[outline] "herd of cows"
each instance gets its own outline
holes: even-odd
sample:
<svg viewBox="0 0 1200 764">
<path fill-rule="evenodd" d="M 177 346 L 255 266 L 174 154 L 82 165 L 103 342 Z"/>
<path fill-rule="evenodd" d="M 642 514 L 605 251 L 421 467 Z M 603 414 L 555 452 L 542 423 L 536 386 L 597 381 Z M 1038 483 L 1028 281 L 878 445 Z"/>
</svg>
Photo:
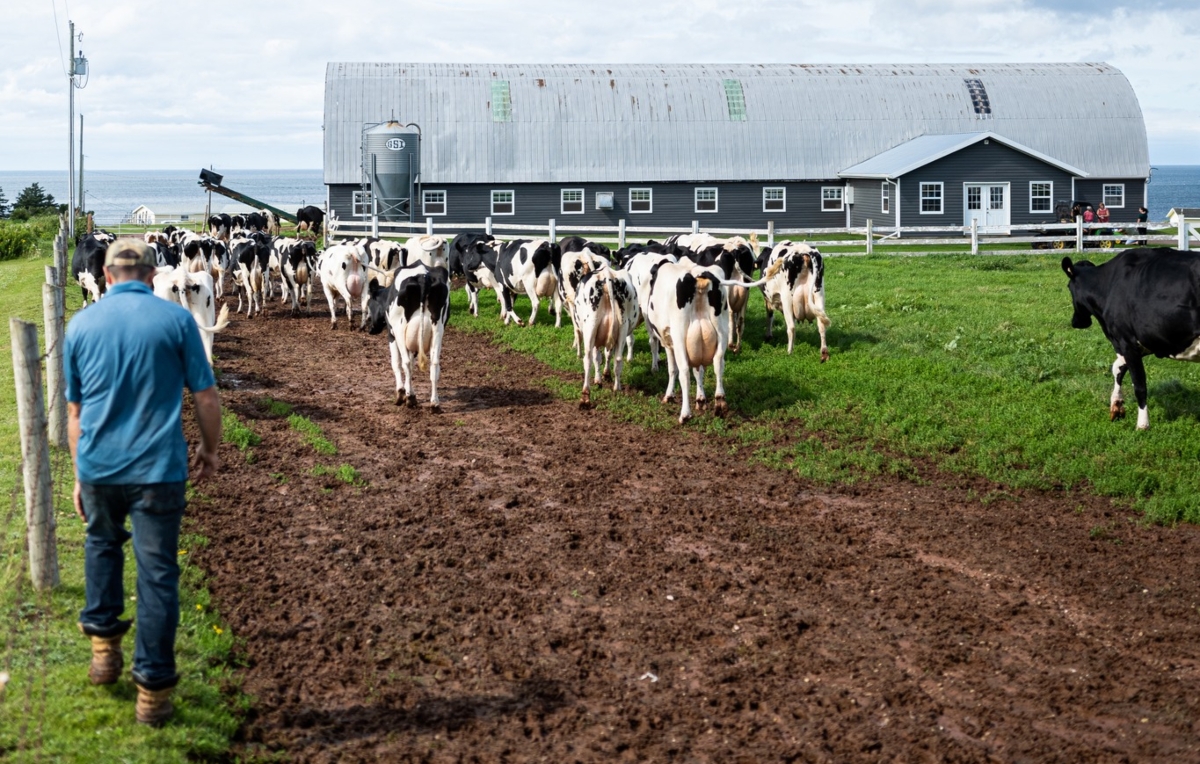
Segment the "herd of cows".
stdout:
<svg viewBox="0 0 1200 764">
<path fill-rule="evenodd" d="M 527 324 L 536 322 L 544 298 L 559 328 L 565 312 L 573 326 L 574 347 L 583 364 L 582 407 L 590 406 L 590 388 L 608 374 L 619 391 L 624 364 L 633 358 L 633 330 L 640 324 L 647 326 L 653 371 L 658 369 L 660 347 L 665 350 L 669 376 L 663 403 L 673 400 L 677 381 L 681 391 L 680 423 L 692 417 L 688 374 L 695 379 L 697 408 L 705 407 L 705 371 L 711 366 L 715 375 L 714 413 L 725 413 L 724 366 L 726 353 L 741 346 L 750 289 L 761 290 L 767 315 L 765 337 L 771 339 L 775 310 L 783 312 L 791 354 L 797 322 L 816 322 L 822 363 L 828 359 L 823 258 L 816 248 L 787 240 L 768 248 L 743 238 L 718 239 L 706 234 L 687 234 L 616 250 L 582 238 L 497 240 L 487 234 L 463 233 L 450 240 L 427 234 L 404 242 L 370 238 L 341 242 L 319 251 L 312 239 L 280 237 L 278 219 L 266 211 L 241 218 L 212 217 L 206 235 L 171 227 L 144 235 L 159 257 L 153 291 L 162 298 L 180 302 L 197 319 L 211 363 L 212 338 L 229 324 L 229 304 L 215 311 L 229 278 L 238 296 L 238 308 L 252 318 L 275 293 L 297 313 L 302 300 L 309 311 L 314 281 L 319 281 L 336 328 L 340 299 L 352 328 L 354 310 L 360 311 L 359 329 L 387 334 L 398 404 L 415 405 L 412 361 L 431 375 L 430 406 L 437 409 L 442 342 L 449 314 L 451 278 L 461 277 L 471 313 L 478 316 L 480 290 L 494 290 L 503 323 L 523 324 L 513 300 L 522 293 L 532 302 Z M 1073 327 L 1086 329 L 1094 316 L 1116 351 L 1109 411 L 1113 420 L 1125 415 L 1120 384 L 1129 372 L 1139 407 L 1137 428 L 1148 429 L 1145 355 L 1200 362 L 1200 254 L 1164 249 L 1128 249 L 1102 265 L 1063 259 L 1074 307 Z M 113 235 L 101 231 L 82 238 L 72 259 L 72 272 L 88 303 L 104 293 L 103 257 Z M 300 230 L 321 231 L 320 209 L 313 208 Z"/>
</svg>

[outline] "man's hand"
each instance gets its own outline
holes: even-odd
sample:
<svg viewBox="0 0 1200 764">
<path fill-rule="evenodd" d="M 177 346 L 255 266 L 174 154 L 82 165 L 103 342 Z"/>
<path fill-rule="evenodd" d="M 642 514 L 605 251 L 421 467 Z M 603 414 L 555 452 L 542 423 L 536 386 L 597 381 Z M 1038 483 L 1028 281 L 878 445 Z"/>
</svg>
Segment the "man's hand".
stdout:
<svg viewBox="0 0 1200 764">
<path fill-rule="evenodd" d="M 76 480 L 74 485 L 73 494 L 73 500 L 76 511 L 81 520 L 86 523 L 87 519 L 83 509 L 82 500 L 82 491 L 80 482 Z"/>
<path fill-rule="evenodd" d="M 214 476 L 219 469 L 221 465 L 219 457 L 216 451 L 208 451 L 202 446 L 197 450 L 190 479 L 193 481 L 200 481 Z"/>
</svg>

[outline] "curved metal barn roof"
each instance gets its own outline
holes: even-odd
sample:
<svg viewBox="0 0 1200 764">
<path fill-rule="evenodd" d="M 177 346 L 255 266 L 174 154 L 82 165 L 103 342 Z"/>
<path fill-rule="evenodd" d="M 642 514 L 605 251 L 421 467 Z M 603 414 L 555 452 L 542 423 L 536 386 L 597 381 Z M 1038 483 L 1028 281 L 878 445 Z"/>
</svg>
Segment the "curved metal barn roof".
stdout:
<svg viewBox="0 0 1200 764">
<path fill-rule="evenodd" d="M 594 65 L 328 63 L 325 94 L 325 183 L 360 183 L 361 125 L 396 118 L 422 127 L 422 181 L 426 183 L 617 182 L 834 179 L 843 170 L 920 136 L 993 132 L 1100 178 L 1140 178 L 1149 176 L 1148 145 L 1142 111 L 1130 83 L 1118 69 L 1103 63 L 941 65 L 929 64 L 877 65 L 744 64 Z"/>
</svg>

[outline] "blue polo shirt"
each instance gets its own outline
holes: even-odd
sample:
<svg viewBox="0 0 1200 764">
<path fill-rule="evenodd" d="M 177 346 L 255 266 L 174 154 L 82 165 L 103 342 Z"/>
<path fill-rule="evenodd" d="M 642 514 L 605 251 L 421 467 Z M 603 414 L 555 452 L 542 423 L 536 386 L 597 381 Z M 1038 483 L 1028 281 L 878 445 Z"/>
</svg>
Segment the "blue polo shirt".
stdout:
<svg viewBox="0 0 1200 764">
<path fill-rule="evenodd" d="M 67 328 L 64 355 L 67 401 L 80 404 L 81 433 L 78 444 L 76 470 L 82 483 L 112 485 L 148 484 L 185 481 L 188 476 L 187 444 L 182 429 L 182 392 L 184 386 L 196 393 L 216 384 L 194 318 L 182 306 L 156 297 L 149 286 L 135 280 L 111 285 L 103 299 L 74 315 Z"/>
</svg>

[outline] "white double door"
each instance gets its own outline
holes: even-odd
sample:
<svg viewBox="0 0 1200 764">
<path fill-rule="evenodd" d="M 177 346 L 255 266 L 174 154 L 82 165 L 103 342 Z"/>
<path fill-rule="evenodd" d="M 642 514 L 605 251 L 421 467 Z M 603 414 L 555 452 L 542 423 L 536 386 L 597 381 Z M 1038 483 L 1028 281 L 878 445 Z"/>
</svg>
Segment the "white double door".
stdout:
<svg viewBox="0 0 1200 764">
<path fill-rule="evenodd" d="M 1010 225 L 1010 183 L 964 183 L 964 225 L 969 226 L 977 219 L 979 228 L 1005 227 Z"/>
</svg>

